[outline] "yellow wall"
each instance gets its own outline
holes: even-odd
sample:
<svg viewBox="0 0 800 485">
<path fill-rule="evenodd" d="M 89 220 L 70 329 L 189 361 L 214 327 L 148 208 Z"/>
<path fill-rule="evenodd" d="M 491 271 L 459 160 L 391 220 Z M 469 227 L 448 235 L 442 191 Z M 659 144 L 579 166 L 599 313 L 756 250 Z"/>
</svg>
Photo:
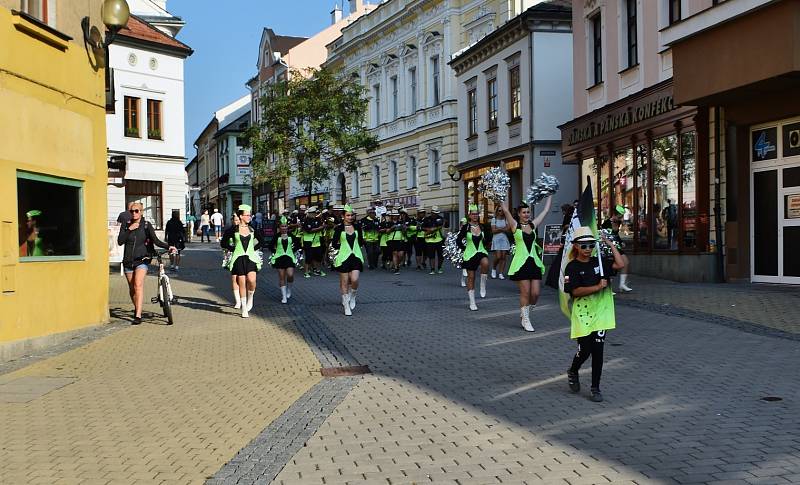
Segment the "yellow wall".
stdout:
<svg viewBox="0 0 800 485">
<path fill-rule="evenodd" d="M 63 41 L 0 6 L 0 92 L 0 247 L 0 281 L 4 290 L 0 295 L 0 347 L 18 344 L 22 341 L 102 323 L 108 320 L 108 272 L 106 196 L 107 171 L 106 154 L 104 72 L 93 68 L 94 58 L 85 48 L 81 38 Z M 84 226 L 83 235 L 85 260 L 76 261 L 20 262 L 18 257 L 17 170 L 73 179 L 83 181 Z M 60 19 L 77 19 L 85 14 L 97 19 L 101 0 L 86 2 L 58 2 L 72 5 L 74 12 Z"/>
</svg>

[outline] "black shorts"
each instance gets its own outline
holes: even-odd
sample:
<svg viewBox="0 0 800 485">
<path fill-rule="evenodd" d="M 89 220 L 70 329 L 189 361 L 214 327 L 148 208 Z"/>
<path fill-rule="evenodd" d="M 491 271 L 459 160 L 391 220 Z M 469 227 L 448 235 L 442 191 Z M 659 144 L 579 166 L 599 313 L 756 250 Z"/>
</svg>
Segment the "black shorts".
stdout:
<svg viewBox="0 0 800 485">
<path fill-rule="evenodd" d="M 463 261 L 461 267 L 469 271 L 476 271 L 480 266 L 481 262 L 484 258 L 488 259 L 488 255 L 484 253 L 479 252 L 469 259 L 470 260 Z"/>
<path fill-rule="evenodd" d="M 425 256 L 429 259 L 433 259 L 438 254 L 440 254 L 443 249 L 443 242 L 438 242 L 434 243 L 426 242 L 425 247 Z"/>
<path fill-rule="evenodd" d="M 417 256 L 422 256 L 425 254 L 426 244 L 423 238 L 417 238 L 413 243 L 414 249 Z"/>
<path fill-rule="evenodd" d="M 293 262 L 291 256 L 285 255 L 276 259 L 274 263 L 272 263 L 272 267 L 276 269 L 282 269 L 291 268 L 295 267 L 295 263 Z"/>
<path fill-rule="evenodd" d="M 333 267 L 337 272 L 344 273 L 348 273 L 352 271 L 363 271 L 363 263 L 355 254 L 351 254 L 340 266 Z"/>
<path fill-rule="evenodd" d="M 523 265 L 514 275 L 510 275 L 509 278 L 513 281 L 536 280 L 542 280 L 542 272 L 540 267 L 536 265 L 533 259 L 529 257 Z"/>
<path fill-rule="evenodd" d="M 394 252 L 401 251 L 405 251 L 406 249 L 406 243 L 405 241 L 397 240 L 392 240 L 387 242 L 387 244 L 391 251 Z"/>
<path fill-rule="evenodd" d="M 323 257 L 323 250 L 322 246 L 318 246 L 314 247 L 309 244 L 304 246 L 304 250 L 305 258 L 307 262 L 321 262 Z"/>
</svg>

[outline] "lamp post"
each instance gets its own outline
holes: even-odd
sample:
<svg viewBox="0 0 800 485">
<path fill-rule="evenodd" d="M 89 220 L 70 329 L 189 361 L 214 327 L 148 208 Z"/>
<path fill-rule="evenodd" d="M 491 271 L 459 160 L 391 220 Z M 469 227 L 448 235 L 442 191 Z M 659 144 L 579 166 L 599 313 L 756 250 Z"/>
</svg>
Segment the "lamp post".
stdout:
<svg viewBox="0 0 800 485">
<path fill-rule="evenodd" d="M 85 42 L 97 51 L 105 51 L 114 40 L 118 32 L 127 25 L 130 15 L 130 10 L 126 0 L 105 0 L 102 7 L 102 20 L 107 30 L 104 39 L 97 26 L 91 26 L 91 22 L 88 16 L 83 18 L 81 23 Z"/>
</svg>

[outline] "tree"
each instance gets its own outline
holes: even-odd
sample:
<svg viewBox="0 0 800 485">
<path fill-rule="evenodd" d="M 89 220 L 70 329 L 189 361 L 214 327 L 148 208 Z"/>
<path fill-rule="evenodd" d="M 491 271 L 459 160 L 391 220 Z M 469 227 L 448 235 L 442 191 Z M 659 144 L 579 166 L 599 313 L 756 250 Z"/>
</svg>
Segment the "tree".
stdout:
<svg viewBox="0 0 800 485">
<path fill-rule="evenodd" d="M 315 185 L 328 180 L 332 174 L 340 170 L 355 171 L 359 165 L 358 152 L 370 153 L 378 148 L 377 138 L 365 128 L 369 102 L 366 91 L 357 80 L 347 76 L 341 76 L 327 68 L 303 71 L 294 71 L 288 80 L 269 85 L 261 100 L 262 120 L 259 125 L 254 125 L 248 133 L 249 142 L 253 149 L 253 176 L 256 183 L 266 182 L 273 186 L 281 186 L 293 175 L 311 196 Z"/>
</svg>

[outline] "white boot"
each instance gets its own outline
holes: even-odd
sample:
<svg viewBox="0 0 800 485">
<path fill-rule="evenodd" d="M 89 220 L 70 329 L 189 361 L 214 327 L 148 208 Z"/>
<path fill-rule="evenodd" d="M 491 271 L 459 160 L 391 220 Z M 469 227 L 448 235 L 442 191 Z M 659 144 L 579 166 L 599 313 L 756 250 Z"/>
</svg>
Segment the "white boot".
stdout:
<svg viewBox="0 0 800 485">
<path fill-rule="evenodd" d="M 485 299 L 486 295 L 486 287 L 487 279 L 488 275 L 484 274 L 480 274 L 480 297 Z"/>
<path fill-rule="evenodd" d="M 239 290 L 235 291 L 234 290 L 235 304 L 234 308 L 236 309 L 240 309 L 241 307 L 241 297 L 238 291 Z"/>
<path fill-rule="evenodd" d="M 248 291 L 247 294 L 247 308 L 248 312 L 252 309 L 254 301 L 254 295 L 255 291 Z"/>
<path fill-rule="evenodd" d="M 281 286 L 280 288 L 282 296 L 281 302 L 282 304 L 286 304 L 287 302 L 287 287 L 285 286 Z"/>
<path fill-rule="evenodd" d="M 466 283 L 467 271 L 466 269 L 462 269 L 462 272 L 461 279 L 460 283 L 462 287 L 466 287 Z"/>
<path fill-rule="evenodd" d="M 530 306 L 524 306 L 520 308 L 521 319 L 521 323 L 526 332 L 534 332 L 535 330 L 531 323 L 529 314 L 530 310 Z"/>
<path fill-rule="evenodd" d="M 633 290 L 626 285 L 627 280 L 628 276 L 627 274 L 621 274 L 620 277 L 619 290 L 625 292 L 629 292 Z"/>
<path fill-rule="evenodd" d="M 242 312 L 241 314 L 242 318 L 249 318 L 249 314 L 247 298 L 246 296 L 241 298 L 241 308 Z"/>
<path fill-rule="evenodd" d="M 349 298 L 349 294 L 343 294 L 342 297 L 342 304 L 344 308 L 344 314 L 347 316 L 351 316 L 352 312 L 350 306 Z"/>
<path fill-rule="evenodd" d="M 468 308 L 472 311 L 476 311 L 479 309 L 478 308 L 475 301 L 475 294 L 474 290 L 468 290 L 469 301 L 470 303 Z"/>
<path fill-rule="evenodd" d="M 496 269 L 493 268 L 491 271 L 491 277 L 492 279 L 496 279 L 497 278 L 497 274 Z"/>
<path fill-rule="evenodd" d="M 500 280 L 504 280 L 505 278 L 503 273 L 499 273 L 499 278 Z"/>
<path fill-rule="evenodd" d="M 355 308 L 356 304 L 356 296 L 357 290 L 353 289 L 349 289 L 349 305 L 352 311 Z"/>
<path fill-rule="evenodd" d="M 292 297 L 291 288 L 291 283 L 288 283 L 287 281 L 286 292 L 286 296 L 287 300 Z"/>
</svg>

